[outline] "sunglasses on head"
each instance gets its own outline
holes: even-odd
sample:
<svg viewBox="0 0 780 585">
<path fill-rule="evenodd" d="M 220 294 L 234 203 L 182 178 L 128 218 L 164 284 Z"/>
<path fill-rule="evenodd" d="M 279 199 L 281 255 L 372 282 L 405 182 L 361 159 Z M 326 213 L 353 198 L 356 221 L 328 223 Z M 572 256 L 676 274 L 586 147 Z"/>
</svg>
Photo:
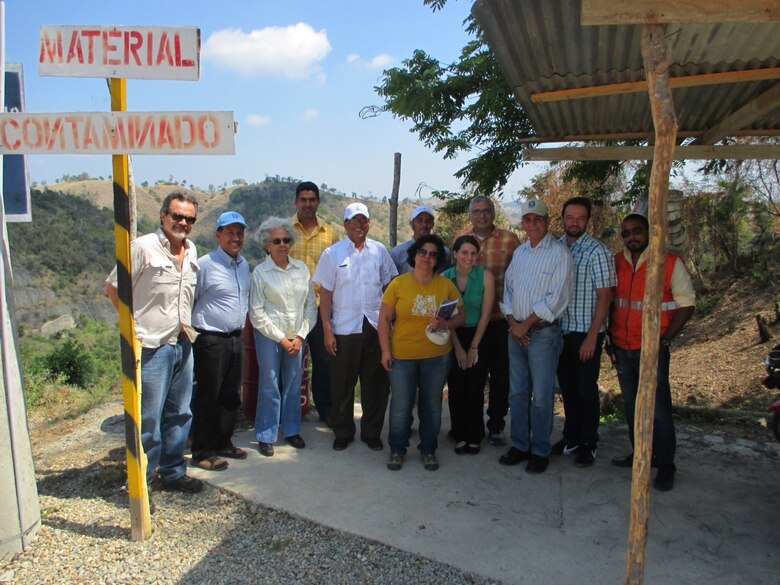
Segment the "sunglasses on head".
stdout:
<svg viewBox="0 0 780 585">
<path fill-rule="evenodd" d="M 417 250 L 416 255 L 419 256 L 425 257 L 426 256 L 432 259 L 436 259 L 439 255 L 437 251 L 432 251 L 422 248 L 421 248 Z"/>
<path fill-rule="evenodd" d="M 289 237 L 285 237 L 283 238 L 278 238 L 271 240 L 271 243 L 275 245 L 279 245 L 283 243 L 286 244 L 290 244 L 293 240 Z"/>
<path fill-rule="evenodd" d="M 642 226 L 638 226 L 631 229 L 622 230 L 620 234 L 622 238 L 627 238 L 633 235 L 641 235 L 646 229 Z"/>
<path fill-rule="evenodd" d="M 191 225 L 196 222 L 196 217 L 192 216 L 186 216 L 182 214 L 173 212 L 175 213 L 170 213 L 170 217 L 172 218 L 174 222 L 180 222 L 183 220 L 185 220 L 187 224 Z"/>
</svg>

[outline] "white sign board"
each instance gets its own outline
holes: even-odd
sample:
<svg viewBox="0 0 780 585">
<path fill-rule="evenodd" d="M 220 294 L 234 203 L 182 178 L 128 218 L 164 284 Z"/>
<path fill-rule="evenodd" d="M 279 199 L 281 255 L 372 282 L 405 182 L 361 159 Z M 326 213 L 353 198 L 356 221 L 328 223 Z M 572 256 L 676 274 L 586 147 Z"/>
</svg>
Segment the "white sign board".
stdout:
<svg viewBox="0 0 780 585">
<path fill-rule="evenodd" d="M 67 26 L 41 26 L 39 53 L 39 75 L 46 76 L 172 80 L 198 80 L 200 71 L 200 30 L 195 27 L 139 27 Z"/>
<path fill-rule="evenodd" d="M 15 154 L 90 154 L 189 155 L 226 155 L 235 153 L 235 125 L 233 112 L 99 112 L 95 113 L 7 113 L 0 115 L 0 155 Z"/>
</svg>

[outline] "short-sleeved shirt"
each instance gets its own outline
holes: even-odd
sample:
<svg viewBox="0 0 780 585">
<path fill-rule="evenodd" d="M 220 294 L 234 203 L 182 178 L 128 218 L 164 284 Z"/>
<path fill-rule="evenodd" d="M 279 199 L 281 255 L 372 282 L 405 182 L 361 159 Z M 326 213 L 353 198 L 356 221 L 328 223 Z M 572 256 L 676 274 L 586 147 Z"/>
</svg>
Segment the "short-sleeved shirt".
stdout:
<svg viewBox="0 0 780 585">
<path fill-rule="evenodd" d="M 191 316 L 194 298 L 194 292 L 199 269 L 196 246 L 189 240 L 184 240 L 185 256 L 180 267 L 178 258 L 172 254 L 169 240 L 161 228 L 155 232 L 142 236 L 131 242 L 131 259 L 133 302 L 133 313 L 136 335 L 142 347 L 151 348 L 176 344 L 180 333 L 185 332 L 192 342 L 196 336 L 191 326 Z M 117 288 L 116 266 L 105 281 Z"/>
<path fill-rule="evenodd" d="M 316 217 L 317 225 L 311 234 L 307 234 L 296 213 L 290 220 L 296 233 L 296 241 L 291 248 L 289 253 L 290 257 L 303 261 L 306 265 L 311 275 L 315 273 L 318 262 L 324 250 L 339 241 L 335 237 L 333 228 L 328 224 L 318 215 Z M 317 296 L 317 303 L 319 306 L 319 294 L 318 287 L 315 286 L 315 292 Z"/>
<path fill-rule="evenodd" d="M 248 262 L 239 254 L 235 260 L 220 247 L 198 259 L 200 270 L 195 293 L 196 299 L 192 317 L 192 326 L 199 330 L 226 333 L 244 329 L 248 310 L 250 283 L 250 272 Z"/>
<path fill-rule="evenodd" d="M 438 345 L 430 341 L 424 332 L 432 316 L 444 301 L 460 300 L 458 309 L 463 311 L 463 304 L 456 286 L 448 279 L 437 274 L 430 283 L 420 284 L 410 272 L 394 279 L 387 288 L 382 298 L 382 303 L 395 308 L 395 320 L 391 338 L 391 353 L 394 359 L 413 360 L 439 357 L 450 352 L 452 348 L 450 340 L 446 345 Z"/>
<path fill-rule="evenodd" d="M 574 264 L 575 276 L 573 293 L 568 306 L 561 318 L 561 327 L 564 333 L 575 332 L 585 333 L 589 331 L 597 305 L 597 289 L 610 288 L 617 285 L 617 280 L 613 255 L 603 243 L 584 232 L 574 243 L 570 250 Z M 567 246 L 567 239 L 565 235 L 559 241 Z M 605 324 L 599 331 L 605 331 Z"/>
<path fill-rule="evenodd" d="M 477 327 L 482 314 L 482 308 L 485 289 L 484 286 L 484 280 L 485 268 L 478 266 L 474 266 L 471 271 L 467 280 L 465 291 L 461 291 L 461 296 L 463 300 L 466 313 L 466 320 L 463 327 Z M 456 267 L 451 267 L 445 271 L 442 275 L 450 280 L 457 287 L 457 278 Z"/>
<path fill-rule="evenodd" d="M 377 241 L 367 238 L 359 251 L 348 237 L 323 251 L 313 279 L 314 283 L 332 292 L 331 322 L 334 334 L 339 335 L 357 334 L 362 332 L 363 318 L 367 319 L 373 327 L 377 328 L 379 313 L 383 290 L 397 274 L 397 270 L 385 246 Z"/>
</svg>

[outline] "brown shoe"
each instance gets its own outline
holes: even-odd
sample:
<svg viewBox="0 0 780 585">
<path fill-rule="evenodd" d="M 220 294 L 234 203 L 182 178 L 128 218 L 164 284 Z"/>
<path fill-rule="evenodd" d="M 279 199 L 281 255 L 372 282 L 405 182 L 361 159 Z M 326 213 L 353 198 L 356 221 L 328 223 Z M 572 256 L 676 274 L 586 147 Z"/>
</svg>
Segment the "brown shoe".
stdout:
<svg viewBox="0 0 780 585">
<path fill-rule="evenodd" d="M 195 467 L 208 471 L 222 471 L 228 468 L 228 462 L 216 456 L 212 456 L 207 458 L 199 460 L 193 460 L 192 463 Z"/>
<path fill-rule="evenodd" d="M 216 451 L 216 455 L 220 457 L 227 458 L 242 460 L 247 458 L 247 452 L 244 450 L 231 445 L 231 446 L 220 449 Z"/>
</svg>

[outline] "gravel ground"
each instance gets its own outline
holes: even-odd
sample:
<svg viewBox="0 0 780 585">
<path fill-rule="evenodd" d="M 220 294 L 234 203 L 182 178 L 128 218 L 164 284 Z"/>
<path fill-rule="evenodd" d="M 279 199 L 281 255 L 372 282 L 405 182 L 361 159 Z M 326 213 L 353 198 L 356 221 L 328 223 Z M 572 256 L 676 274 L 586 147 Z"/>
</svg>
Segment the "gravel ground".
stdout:
<svg viewBox="0 0 780 585">
<path fill-rule="evenodd" d="M 146 542 L 131 542 L 127 494 L 123 489 L 125 472 L 121 403 L 110 403 L 96 409 L 76 421 L 53 426 L 42 423 L 30 424 L 43 524 L 30 549 L 6 562 L 0 562 L 0 583 L 35 584 L 40 583 L 151 584 L 184 583 L 234 584 L 247 583 L 378 584 L 445 583 L 449 585 L 496 583 L 437 562 L 372 541 L 315 524 L 280 511 L 248 503 L 240 497 L 207 485 L 199 495 L 155 491 L 152 496 L 157 511 L 152 516 L 154 532 Z"/>
</svg>

